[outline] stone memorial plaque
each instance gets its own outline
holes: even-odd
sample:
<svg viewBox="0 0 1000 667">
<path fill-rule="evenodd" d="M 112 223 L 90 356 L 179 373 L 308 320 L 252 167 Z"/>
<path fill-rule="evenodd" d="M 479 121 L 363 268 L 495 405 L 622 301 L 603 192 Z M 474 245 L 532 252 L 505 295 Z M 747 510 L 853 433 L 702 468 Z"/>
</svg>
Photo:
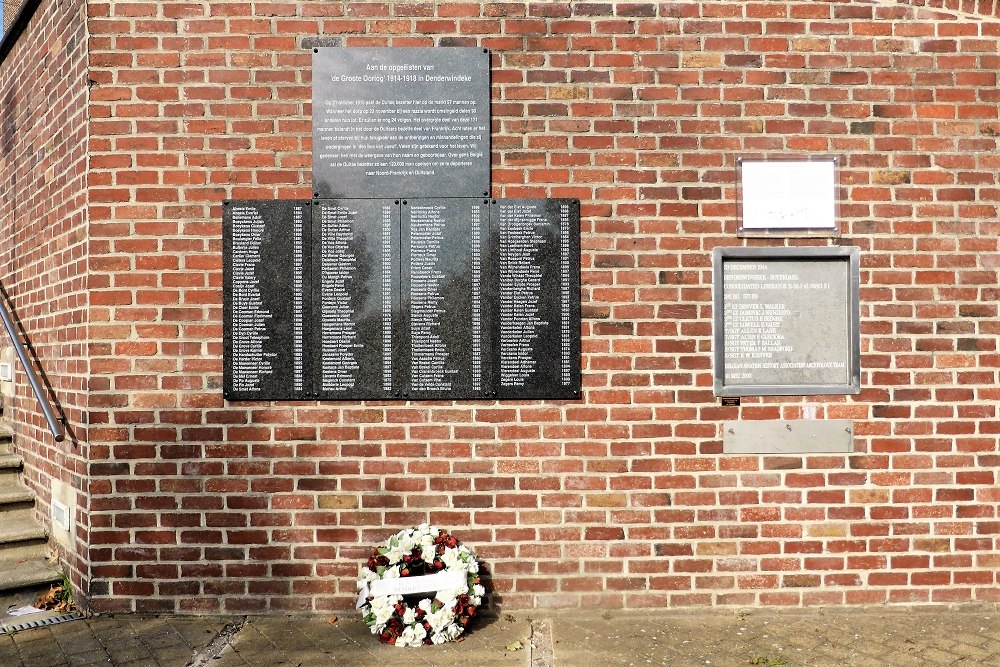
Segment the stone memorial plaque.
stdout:
<svg viewBox="0 0 1000 667">
<path fill-rule="evenodd" d="M 308 398 L 311 385 L 310 368 L 306 359 L 311 295 L 308 291 L 310 260 L 303 251 L 310 243 L 312 209 L 310 201 L 279 200 L 275 201 L 233 201 L 223 203 L 224 306 L 224 397 L 229 400 L 287 400 Z"/>
<path fill-rule="evenodd" d="M 484 297 L 485 266 L 489 229 L 489 199 L 403 199 L 401 210 L 402 280 L 403 311 L 402 346 L 405 351 L 402 371 L 407 378 L 403 396 L 410 398 L 474 398 L 488 395 L 489 381 L 487 360 L 489 352 L 488 303 Z"/>
<path fill-rule="evenodd" d="M 397 375 L 399 356 L 394 335 L 399 320 L 399 200 L 319 200 L 314 202 L 313 231 L 313 336 L 312 356 L 315 366 L 315 397 L 321 399 L 359 400 L 369 398 L 389 398 L 401 396 L 401 383 Z"/>
<path fill-rule="evenodd" d="M 315 196 L 324 198 L 465 197 L 487 197 L 490 190 L 490 54 L 486 49 L 461 47 L 419 48 L 354 48 L 327 47 L 313 49 L 313 179 Z"/>
<path fill-rule="evenodd" d="M 858 248 L 830 247 L 826 248 L 717 248 L 714 255 L 715 393 L 720 396 L 758 395 L 854 394 L 860 391 L 858 310 L 859 270 Z"/>
<path fill-rule="evenodd" d="M 492 298 L 496 309 L 493 321 L 493 385 L 498 398 L 579 398 L 581 388 L 580 364 L 579 229 L 579 201 L 567 199 L 498 199 L 491 205 L 490 244 Z"/>
</svg>

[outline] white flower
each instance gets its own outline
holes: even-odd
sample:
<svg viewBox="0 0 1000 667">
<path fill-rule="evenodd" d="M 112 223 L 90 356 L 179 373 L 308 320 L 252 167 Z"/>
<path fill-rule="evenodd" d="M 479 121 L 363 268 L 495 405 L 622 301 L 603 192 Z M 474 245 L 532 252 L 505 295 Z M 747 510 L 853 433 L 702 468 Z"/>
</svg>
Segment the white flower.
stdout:
<svg viewBox="0 0 1000 667">
<path fill-rule="evenodd" d="M 372 633 L 381 632 L 387 622 L 393 615 L 395 604 L 402 599 L 401 596 L 379 596 L 372 599 L 370 603 L 371 611 L 375 617 L 375 625 Z"/>
<path fill-rule="evenodd" d="M 432 630 L 436 632 L 448 626 L 452 621 L 454 617 L 453 612 L 453 607 L 443 607 L 437 611 L 427 615 L 426 619 L 430 623 Z"/>
<path fill-rule="evenodd" d="M 447 590 L 445 591 L 439 591 L 436 596 L 436 598 L 442 605 L 442 610 L 447 610 L 449 614 L 454 608 L 457 601 L 457 595 L 463 592 L 462 590 L 457 593 L 453 590 Z"/>
<path fill-rule="evenodd" d="M 473 595 L 478 596 L 483 596 L 485 593 L 485 587 L 479 584 L 475 584 L 473 587 Z"/>
<path fill-rule="evenodd" d="M 449 638 L 442 632 L 435 632 L 432 636 L 431 640 L 433 644 L 442 644 L 448 642 Z"/>
<path fill-rule="evenodd" d="M 451 623 L 450 625 L 445 628 L 444 633 L 452 640 L 458 637 L 462 633 L 463 629 L 462 627 L 455 623 Z"/>
<path fill-rule="evenodd" d="M 380 579 L 391 579 L 400 578 L 400 567 L 397 565 L 385 569 Z"/>
<path fill-rule="evenodd" d="M 416 615 L 414 609 L 408 607 L 404 613 L 402 621 L 406 625 L 413 625 L 416 620 Z"/>
<path fill-rule="evenodd" d="M 388 559 L 390 563 L 399 563 L 402 559 L 406 552 L 399 546 L 396 546 L 391 548 L 387 551 L 385 555 Z"/>
<path fill-rule="evenodd" d="M 452 548 L 446 548 L 443 555 L 440 557 L 445 566 L 449 569 L 453 568 L 459 565 L 461 561 L 458 551 Z"/>
<path fill-rule="evenodd" d="M 409 646 L 416 647 L 422 645 L 423 641 L 427 634 L 425 628 L 421 625 L 416 625 L 405 628 L 396 642 L 396 646 Z"/>
</svg>

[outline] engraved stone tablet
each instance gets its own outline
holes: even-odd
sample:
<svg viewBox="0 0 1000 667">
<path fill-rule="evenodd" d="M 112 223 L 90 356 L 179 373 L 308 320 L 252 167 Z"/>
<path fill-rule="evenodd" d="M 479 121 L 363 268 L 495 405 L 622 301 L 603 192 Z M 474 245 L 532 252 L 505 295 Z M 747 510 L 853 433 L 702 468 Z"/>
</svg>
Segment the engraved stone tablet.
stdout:
<svg viewBox="0 0 1000 667">
<path fill-rule="evenodd" d="M 491 234 L 492 286 L 496 291 L 494 299 L 498 311 L 494 317 L 493 345 L 494 351 L 493 384 L 499 398 L 575 398 L 580 396 L 579 201 L 566 199 L 499 199 L 491 207 Z"/>
<path fill-rule="evenodd" d="M 432 197 L 436 196 L 487 197 L 490 187 L 490 53 L 482 48 L 334 48 L 314 48 L 313 65 L 313 183 L 316 197 L 328 198 Z"/>
<path fill-rule="evenodd" d="M 489 380 L 485 364 L 489 350 L 486 305 L 484 298 L 484 264 L 488 238 L 489 212 L 488 199 L 404 199 L 401 210 L 402 272 L 403 308 L 405 323 L 402 329 L 402 347 L 408 351 L 401 370 L 407 374 L 408 386 L 404 393 L 407 398 L 473 398 L 485 395 Z"/>
<path fill-rule="evenodd" d="M 859 256 L 857 248 L 716 248 L 714 259 L 715 388 L 717 395 L 764 395 L 851 394 L 860 391 L 858 314 Z"/>
<path fill-rule="evenodd" d="M 281 400 L 307 398 L 310 385 L 309 370 L 305 357 L 308 332 L 308 312 L 310 296 L 307 292 L 309 260 L 302 252 L 309 242 L 311 211 L 310 201 L 226 201 L 223 208 L 224 302 L 224 397 L 229 400 Z"/>
<path fill-rule="evenodd" d="M 396 373 L 397 363 L 393 337 L 399 310 L 399 232 L 398 203 L 394 200 L 324 200 L 315 202 L 313 224 L 313 304 L 314 340 L 312 354 L 315 365 L 315 391 L 319 399 L 346 399 L 387 398 L 399 395 Z"/>
</svg>

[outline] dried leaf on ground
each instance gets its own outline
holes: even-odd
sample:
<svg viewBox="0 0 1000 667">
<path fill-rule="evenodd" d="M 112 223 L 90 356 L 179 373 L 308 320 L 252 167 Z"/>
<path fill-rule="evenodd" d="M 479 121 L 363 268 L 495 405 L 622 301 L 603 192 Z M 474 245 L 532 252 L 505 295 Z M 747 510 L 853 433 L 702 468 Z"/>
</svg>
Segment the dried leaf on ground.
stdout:
<svg viewBox="0 0 1000 667">
<path fill-rule="evenodd" d="M 49 590 L 40 596 L 35 606 L 41 610 L 63 612 L 71 610 L 72 605 L 72 600 L 70 595 L 68 595 L 63 585 L 52 585 Z"/>
</svg>

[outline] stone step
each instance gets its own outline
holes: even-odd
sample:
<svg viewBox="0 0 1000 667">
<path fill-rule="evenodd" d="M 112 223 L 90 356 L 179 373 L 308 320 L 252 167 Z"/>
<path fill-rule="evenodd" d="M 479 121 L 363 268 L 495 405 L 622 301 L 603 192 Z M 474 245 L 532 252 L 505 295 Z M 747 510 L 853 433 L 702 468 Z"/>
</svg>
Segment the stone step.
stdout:
<svg viewBox="0 0 1000 667">
<path fill-rule="evenodd" d="M 10 470 L 19 471 L 23 463 L 23 459 L 19 456 L 11 454 L 6 454 L 0 453 L 0 472 Z"/>
<path fill-rule="evenodd" d="M 48 556 L 47 543 L 43 540 L 31 540 L 27 541 L 19 541 L 4 545 L 0 545 L 0 563 L 9 562 L 45 561 Z"/>
<path fill-rule="evenodd" d="M 16 546 L 25 543 L 42 542 L 44 545 L 47 535 L 46 530 L 36 523 L 33 519 L 30 512 L 9 512 L 2 515 L 2 522 L 0 522 L 0 559 L 4 554 L 4 549 L 8 548 L 12 549 Z"/>
<path fill-rule="evenodd" d="M 20 590 L 33 588 L 47 584 L 61 581 L 63 574 L 47 559 L 44 547 L 39 547 L 33 557 L 22 555 L 15 557 L 6 557 L 0 558 L 0 596 L 5 596 Z"/>
<path fill-rule="evenodd" d="M 0 478 L 0 513 L 7 509 L 15 509 L 15 506 L 34 503 L 34 496 L 32 492 L 26 488 L 10 481 Z"/>
</svg>

